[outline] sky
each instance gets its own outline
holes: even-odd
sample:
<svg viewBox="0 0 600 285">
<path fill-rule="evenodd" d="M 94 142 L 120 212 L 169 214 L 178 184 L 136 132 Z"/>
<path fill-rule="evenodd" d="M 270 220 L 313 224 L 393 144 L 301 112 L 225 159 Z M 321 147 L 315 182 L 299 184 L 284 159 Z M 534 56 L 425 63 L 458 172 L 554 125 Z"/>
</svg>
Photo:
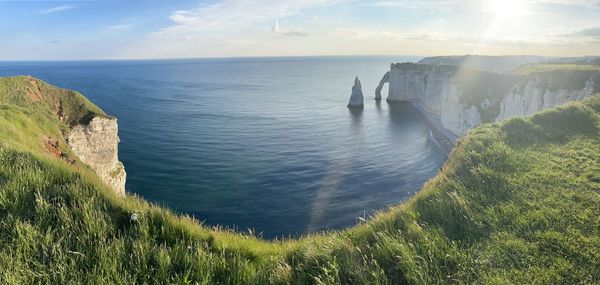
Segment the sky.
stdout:
<svg viewBox="0 0 600 285">
<path fill-rule="evenodd" d="M 47 0 L 0 0 L 0 60 L 132 59 L 261 56 L 354 55 L 418 55 L 422 56 L 476 54 L 496 55 L 519 54 L 562 56 L 600 55 L 600 0 L 433 0 L 417 1 L 395 0 L 164 0 L 89 0 L 69 1 Z"/>
</svg>

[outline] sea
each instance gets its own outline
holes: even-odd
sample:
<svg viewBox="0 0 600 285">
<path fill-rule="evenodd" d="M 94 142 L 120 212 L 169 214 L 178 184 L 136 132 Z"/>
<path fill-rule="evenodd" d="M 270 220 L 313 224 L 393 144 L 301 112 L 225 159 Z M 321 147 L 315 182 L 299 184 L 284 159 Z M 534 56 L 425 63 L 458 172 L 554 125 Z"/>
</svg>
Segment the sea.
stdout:
<svg viewBox="0 0 600 285">
<path fill-rule="evenodd" d="M 126 191 L 171 209 L 175 212 L 192 216 L 207 225 L 253 233 L 265 239 L 296 237 L 316 232 L 342 229 L 354 225 L 391 206 L 401 203 L 416 192 L 437 173 L 446 160 L 445 152 L 437 145 L 422 117 L 408 104 L 387 104 L 387 86 L 383 92 L 384 101 L 374 101 L 374 90 L 392 62 L 418 61 L 419 57 L 397 56 L 323 56 L 319 57 L 275 57 L 102 61 L 38 61 L 0 62 L 0 76 L 31 75 L 58 86 L 79 91 L 109 114 L 118 118 L 120 140 L 119 156 L 127 172 Z M 360 78 L 365 99 L 364 109 L 352 111 L 346 107 L 356 75 Z"/>
</svg>

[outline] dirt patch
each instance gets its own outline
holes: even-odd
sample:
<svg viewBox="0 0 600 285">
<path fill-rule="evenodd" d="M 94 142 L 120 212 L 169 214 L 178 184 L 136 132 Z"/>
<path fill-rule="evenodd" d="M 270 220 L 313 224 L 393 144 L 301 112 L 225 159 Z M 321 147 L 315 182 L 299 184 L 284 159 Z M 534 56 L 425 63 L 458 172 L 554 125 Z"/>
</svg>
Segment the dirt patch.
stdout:
<svg viewBox="0 0 600 285">
<path fill-rule="evenodd" d="M 43 138 L 43 142 L 48 152 L 49 153 L 53 156 L 57 158 L 61 159 L 71 164 L 75 164 L 75 160 L 68 157 L 66 153 L 65 153 L 60 149 L 58 141 L 52 139 L 48 137 Z"/>
<path fill-rule="evenodd" d="M 30 77 L 29 80 L 31 87 L 27 87 L 26 90 L 26 94 L 32 101 L 37 102 L 41 101 L 42 99 L 42 95 L 41 90 L 36 80 Z"/>
</svg>

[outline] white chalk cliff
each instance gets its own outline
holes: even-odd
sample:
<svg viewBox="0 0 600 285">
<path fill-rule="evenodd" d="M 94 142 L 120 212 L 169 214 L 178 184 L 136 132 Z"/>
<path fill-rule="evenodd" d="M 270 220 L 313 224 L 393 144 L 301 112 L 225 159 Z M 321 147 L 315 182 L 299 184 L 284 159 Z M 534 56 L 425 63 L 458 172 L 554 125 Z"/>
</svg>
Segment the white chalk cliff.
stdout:
<svg viewBox="0 0 600 285">
<path fill-rule="evenodd" d="M 358 77 L 358 75 L 355 79 L 354 87 L 353 85 L 352 90 L 352 91 L 349 102 L 347 107 L 352 108 L 363 108 L 364 106 L 364 96 L 363 96 L 361 83 Z"/>
<path fill-rule="evenodd" d="M 79 158 L 84 163 L 91 167 L 97 174 L 104 183 L 117 193 L 121 194 L 125 194 L 125 187 L 126 175 L 123 164 L 118 160 L 118 145 L 119 141 L 117 120 L 113 118 L 95 117 L 86 125 L 75 125 L 67 135 L 67 142 L 72 150 Z"/>
<path fill-rule="evenodd" d="M 482 123 L 482 119 L 479 110 L 476 106 L 472 105 L 468 107 L 460 102 L 460 98 L 462 95 L 461 91 L 455 85 L 449 84 L 445 84 L 439 97 L 441 101 L 433 103 L 436 107 L 436 108 L 424 108 L 430 112 L 433 112 L 439 115 L 442 125 L 451 132 L 457 135 L 463 135 L 470 129 L 475 127 Z M 429 98 L 429 102 L 438 101 L 432 98 Z M 436 110 L 439 104 L 439 111 Z"/>
<path fill-rule="evenodd" d="M 380 81 L 377 87 L 376 86 L 375 96 L 375 100 L 380 101 L 381 99 L 381 91 L 383 88 L 384 84 L 389 82 L 389 77 L 390 71 L 386 72 Z"/>
<path fill-rule="evenodd" d="M 501 103 L 500 106 L 500 111 L 496 119 L 498 121 L 517 116 L 526 115 L 530 115 L 536 112 L 563 104 L 570 101 L 581 100 L 589 97 L 593 95 L 596 84 L 592 78 L 588 79 L 582 89 L 562 89 L 552 90 L 550 81 L 546 85 L 538 75 L 527 81 L 523 89 L 518 86 L 514 86 Z"/>
<path fill-rule="evenodd" d="M 480 74 L 486 74 L 488 81 L 478 82 L 472 86 L 462 86 L 460 82 L 464 81 L 456 80 L 458 71 L 457 67 L 428 65 L 408 63 L 391 64 L 390 71 L 385 74 L 376 90 L 376 99 L 385 83 L 389 82 L 388 102 L 401 101 L 410 101 L 418 105 L 425 111 L 438 117 L 443 127 L 458 136 L 464 135 L 468 130 L 475 127 L 484 122 L 483 113 L 489 114 L 487 121 L 493 120 L 497 121 L 516 116 L 527 115 L 571 101 L 584 99 L 596 93 L 599 82 L 595 82 L 593 78 L 599 78 L 598 73 L 592 74 L 581 73 L 578 80 L 584 79 L 585 84 L 569 82 L 570 86 L 566 88 L 553 86 L 552 81 L 560 81 L 560 74 L 552 74 L 528 76 L 503 75 L 489 72 Z M 496 84 L 501 79 L 510 83 L 504 92 Z M 469 96 L 465 96 L 465 90 L 469 90 Z M 471 104 L 466 98 L 471 98 Z M 472 97 L 479 97 L 473 101 Z"/>
<path fill-rule="evenodd" d="M 460 99 L 462 95 L 461 89 L 456 85 L 452 83 L 452 79 L 455 69 L 447 67 L 437 66 L 418 65 L 409 63 L 402 64 L 392 64 L 389 74 L 389 92 L 387 102 L 402 101 L 411 101 L 421 105 L 425 111 L 436 114 L 440 117 L 441 122 L 444 127 L 457 135 L 465 134 L 467 130 L 481 123 L 481 116 L 476 106 L 464 106 Z"/>
</svg>

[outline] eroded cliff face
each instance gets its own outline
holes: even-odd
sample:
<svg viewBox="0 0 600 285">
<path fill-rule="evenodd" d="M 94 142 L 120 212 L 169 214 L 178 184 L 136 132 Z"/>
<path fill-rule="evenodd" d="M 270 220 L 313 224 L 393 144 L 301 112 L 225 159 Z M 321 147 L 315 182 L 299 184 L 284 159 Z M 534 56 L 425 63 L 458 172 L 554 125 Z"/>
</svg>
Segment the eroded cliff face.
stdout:
<svg viewBox="0 0 600 285">
<path fill-rule="evenodd" d="M 526 82 L 524 88 L 515 85 L 501 103 L 500 106 L 500 111 L 495 121 L 498 121 L 517 116 L 527 115 L 531 115 L 536 112 L 572 101 L 585 99 L 593 95 L 596 84 L 592 78 L 588 79 L 582 89 L 576 89 L 572 90 L 566 89 L 562 89 L 552 90 L 552 82 L 544 82 L 540 76 L 536 76 Z"/>
<path fill-rule="evenodd" d="M 123 165 L 118 158 L 118 145 L 119 141 L 117 120 L 113 118 L 99 117 L 95 117 L 86 125 L 74 125 L 66 137 L 67 142 L 72 150 L 80 159 L 84 163 L 91 167 L 105 184 L 120 194 L 125 194 L 125 189 L 126 173 Z"/>
<path fill-rule="evenodd" d="M 408 63 L 391 64 L 390 70 L 381 81 L 384 83 L 389 80 L 389 87 L 388 102 L 401 101 L 411 101 L 419 105 L 425 111 L 437 115 L 443 127 L 450 131 L 458 136 L 464 135 L 468 130 L 477 126 L 483 122 L 499 121 L 510 117 L 527 115 L 571 101 L 584 99 L 597 93 L 600 82 L 600 72 L 552 72 L 525 76 L 500 74 L 482 71 L 466 71 L 452 66 L 438 66 Z M 376 93 L 382 89 L 378 86 Z"/>
<path fill-rule="evenodd" d="M 481 116 L 477 107 L 473 105 L 467 107 L 459 101 L 461 99 L 462 93 L 456 85 L 450 84 L 445 84 L 440 96 L 441 101 L 431 98 L 423 104 L 433 104 L 433 106 L 439 107 L 439 109 L 431 108 L 424 108 L 429 111 L 438 114 L 441 122 L 444 127 L 456 135 L 463 135 L 470 129 L 482 123 Z"/>
<path fill-rule="evenodd" d="M 389 92 L 387 102 L 402 101 L 412 101 L 420 104 L 425 111 L 438 115 L 443 126 L 455 134 L 460 135 L 464 134 L 469 129 L 481 123 L 481 116 L 476 106 L 466 106 L 461 102 L 462 92 L 460 88 L 451 81 L 455 72 L 455 68 L 443 66 L 432 66 L 402 63 L 404 64 L 392 64 L 389 74 Z"/>
</svg>

